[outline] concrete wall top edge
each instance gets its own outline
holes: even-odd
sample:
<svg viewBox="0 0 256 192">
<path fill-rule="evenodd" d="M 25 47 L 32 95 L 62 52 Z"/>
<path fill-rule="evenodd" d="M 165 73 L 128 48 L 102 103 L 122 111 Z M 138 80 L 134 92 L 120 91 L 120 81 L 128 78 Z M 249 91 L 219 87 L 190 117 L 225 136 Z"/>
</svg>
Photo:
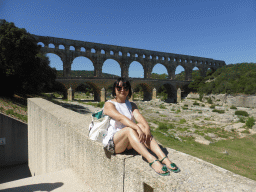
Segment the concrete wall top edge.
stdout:
<svg viewBox="0 0 256 192">
<path fill-rule="evenodd" d="M 84 126 L 87 125 L 89 125 L 91 122 L 91 113 L 85 114 L 81 114 L 74 111 L 70 110 L 58 105 L 44 99 L 40 98 L 30 98 L 29 97 L 28 102 L 32 102 L 43 110 L 52 115 L 58 119 L 63 123 L 68 124 L 75 129 L 81 133 L 85 134 L 87 137 L 88 133 L 88 126 Z"/>
</svg>

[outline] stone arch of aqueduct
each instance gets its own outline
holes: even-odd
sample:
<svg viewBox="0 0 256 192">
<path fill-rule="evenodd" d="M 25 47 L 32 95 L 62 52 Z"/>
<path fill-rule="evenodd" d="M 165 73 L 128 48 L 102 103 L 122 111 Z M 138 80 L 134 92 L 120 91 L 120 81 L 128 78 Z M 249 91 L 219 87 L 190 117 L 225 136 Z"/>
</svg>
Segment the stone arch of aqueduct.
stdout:
<svg viewBox="0 0 256 192">
<path fill-rule="evenodd" d="M 223 61 L 207 58 L 162 52 L 112 45 L 89 42 L 44 36 L 33 35 L 37 42 L 43 44 L 41 51 L 45 53 L 53 53 L 59 56 L 63 63 L 63 77 L 56 79 L 64 85 L 66 89 L 71 87 L 74 91 L 80 84 L 87 83 L 93 87 L 95 100 L 100 101 L 102 97 L 100 97 L 102 88 L 107 88 L 113 84 L 114 80 L 110 79 L 102 78 L 102 67 L 104 62 L 108 59 L 113 59 L 119 63 L 121 70 L 121 76 L 128 78 L 131 82 L 133 88 L 140 84 L 144 87 L 144 100 L 151 100 L 154 95 L 153 90 L 159 88 L 164 84 L 168 91 L 168 98 L 173 98 L 175 102 L 177 90 L 179 88 L 183 89 L 191 82 L 193 68 L 196 67 L 199 69 L 201 76 L 206 76 L 206 73 L 209 68 L 214 71 L 227 64 Z M 94 78 L 78 78 L 70 77 L 72 64 L 74 59 L 81 56 L 84 56 L 92 61 L 94 68 Z M 162 64 L 167 69 L 168 79 L 164 80 L 159 80 L 151 79 L 151 74 L 153 69 L 156 64 Z M 142 65 L 144 72 L 144 78 L 129 78 L 129 69 L 130 65 L 133 61 L 137 61 Z M 183 67 L 185 72 L 185 81 L 177 81 L 173 80 L 175 77 L 175 70 L 179 65 Z M 49 47 L 50 44 L 54 45 L 54 49 Z M 62 45 L 64 49 L 58 48 Z M 74 50 L 70 49 L 74 46 Z"/>
</svg>

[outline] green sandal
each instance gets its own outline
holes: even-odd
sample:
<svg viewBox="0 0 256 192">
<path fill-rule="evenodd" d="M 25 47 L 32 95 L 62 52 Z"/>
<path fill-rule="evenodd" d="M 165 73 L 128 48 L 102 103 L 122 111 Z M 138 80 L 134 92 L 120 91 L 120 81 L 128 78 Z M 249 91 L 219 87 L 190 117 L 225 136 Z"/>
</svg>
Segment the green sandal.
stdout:
<svg viewBox="0 0 256 192">
<path fill-rule="evenodd" d="M 180 172 L 180 170 L 176 165 L 175 163 L 172 163 L 170 164 L 172 168 L 176 168 L 175 169 L 171 169 L 167 167 L 168 170 L 173 172 L 176 173 Z M 160 159 L 161 164 L 165 158 L 167 158 L 167 156 L 165 157 L 161 160 Z"/>
<path fill-rule="evenodd" d="M 170 174 L 170 172 L 169 172 L 167 167 L 164 165 L 162 168 L 163 171 L 165 171 L 165 173 L 159 173 L 152 168 L 152 164 L 157 161 L 160 161 L 157 159 L 155 160 L 151 163 L 149 163 L 150 167 L 158 174 L 162 176 L 169 176 Z"/>
</svg>

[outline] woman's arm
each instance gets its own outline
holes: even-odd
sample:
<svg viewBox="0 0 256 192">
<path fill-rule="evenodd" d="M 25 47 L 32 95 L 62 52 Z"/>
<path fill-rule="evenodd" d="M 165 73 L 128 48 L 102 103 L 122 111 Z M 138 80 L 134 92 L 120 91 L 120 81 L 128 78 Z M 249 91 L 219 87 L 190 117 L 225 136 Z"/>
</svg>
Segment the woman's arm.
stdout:
<svg viewBox="0 0 256 192">
<path fill-rule="evenodd" d="M 114 104 L 110 102 L 106 102 L 104 108 L 104 114 L 109 116 L 117 121 L 121 122 L 124 125 L 128 127 L 130 127 L 134 129 L 135 130 L 140 129 L 140 127 L 135 123 L 128 118 L 124 115 L 120 114 L 116 109 Z"/>
<path fill-rule="evenodd" d="M 136 121 L 144 126 L 144 128 L 142 128 L 143 131 L 146 135 L 146 139 L 152 138 L 151 137 L 151 135 L 150 128 L 146 120 L 141 114 L 138 109 L 136 104 L 132 102 L 131 101 L 133 115 Z"/>
<path fill-rule="evenodd" d="M 144 143 L 146 138 L 145 134 L 137 124 L 132 121 L 124 115 L 120 114 L 116 109 L 114 104 L 110 102 L 106 102 L 104 108 L 104 114 L 109 116 L 117 121 L 121 122 L 124 125 L 133 129 L 138 132 L 139 139 L 141 143 Z"/>
</svg>

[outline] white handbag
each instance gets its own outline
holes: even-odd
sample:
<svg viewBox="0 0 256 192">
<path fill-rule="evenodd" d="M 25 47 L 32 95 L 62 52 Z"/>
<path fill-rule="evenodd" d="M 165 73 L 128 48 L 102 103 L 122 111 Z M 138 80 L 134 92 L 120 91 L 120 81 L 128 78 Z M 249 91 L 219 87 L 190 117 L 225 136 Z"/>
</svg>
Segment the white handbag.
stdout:
<svg viewBox="0 0 256 192">
<path fill-rule="evenodd" d="M 93 113 L 92 114 L 92 122 L 89 126 L 89 138 L 92 140 L 98 141 L 98 142 L 102 143 L 104 138 L 105 138 L 108 133 L 108 129 L 110 125 L 110 119 L 112 119 L 108 116 L 103 114 L 104 105 L 103 108 L 100 110 Z M 131 114 L 132 114 L 132 108 L 131 103 L 127 100 L 126 99 L 126 104 Z"/>
<path fill-rule="evenodd" d="M 92 114 L 92 122 L 89 126 L 89 138 L 92 140 L 94 140 L 102 143 L 103 139 L 104 139 L 108 132 L 108 128 L 110 125 L 110 117 L 106 115 L 103 114 L 103 108 L 101 110 L 97 111 Z"/>
</svg>

